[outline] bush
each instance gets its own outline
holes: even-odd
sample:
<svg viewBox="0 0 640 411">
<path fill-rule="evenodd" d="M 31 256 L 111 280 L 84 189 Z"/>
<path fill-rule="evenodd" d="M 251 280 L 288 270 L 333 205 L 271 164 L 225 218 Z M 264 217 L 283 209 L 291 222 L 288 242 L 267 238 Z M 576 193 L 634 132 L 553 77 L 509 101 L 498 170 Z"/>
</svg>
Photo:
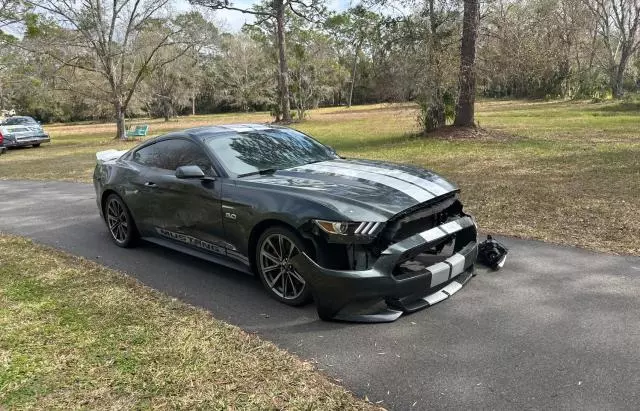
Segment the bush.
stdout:
<svg viewBox="0 0 640 411">
<path fill-rule="evenodd" d="M 430 96 L 427 98 L 420 99 L 417 101 L 419 108 L 417 119 L 418 124 L 423 133 L 428 133 L 444 126 L 448 123 L 452 123 L 455 115 L 455 99 L 452 92 L 446 91 L 439 96 Z"/>
</svg>

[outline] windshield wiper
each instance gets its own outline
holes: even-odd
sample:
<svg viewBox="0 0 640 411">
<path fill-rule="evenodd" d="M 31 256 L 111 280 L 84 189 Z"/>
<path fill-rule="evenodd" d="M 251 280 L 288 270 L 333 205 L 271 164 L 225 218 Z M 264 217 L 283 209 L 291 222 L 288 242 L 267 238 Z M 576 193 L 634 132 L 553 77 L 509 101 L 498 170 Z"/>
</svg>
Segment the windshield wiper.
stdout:
<svg viewBox="0 0 640 411">
<path fill-rule="evenodd" d="M 269 168 L 267 169 L 259 170 L 242 174 L 240 174 L 236 177 L 240 178 L 255 175 L 263 175 L 272 174 L 279 170 L 275 168 Z"/>
</svg>

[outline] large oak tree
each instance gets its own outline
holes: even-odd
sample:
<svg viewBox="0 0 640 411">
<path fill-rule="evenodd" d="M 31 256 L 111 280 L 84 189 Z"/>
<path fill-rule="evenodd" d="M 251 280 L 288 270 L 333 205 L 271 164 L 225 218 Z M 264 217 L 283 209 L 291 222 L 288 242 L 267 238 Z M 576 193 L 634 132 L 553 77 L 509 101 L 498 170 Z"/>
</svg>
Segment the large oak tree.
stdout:
<svg viewBox="0 0 640 411">
<path fill-rule="evenodd" d="M 621 98 L 623 94 L 623 87 L 624 75 L 630 60 L 640 47 L 640 0 L 584 0 L 596 18 L 597 24 L 597 32 L 607 51 L 606 65 L 609 75 L 613 98 Z"/>
<path fill-rule="evenodd" d="M 125 113 L 137 88 L 145 76 L 184 55 L 194 45 L 187 37 L 187 26 L 178 24 L 179 20 L 164 15 L 170 0 L 37 0 L 29 3 L 48 22 L 35 29 L 31 29 L 29 42 L 23 42 L 33 52 L 47 55 L 55 60 L 67 74 L 64 79 L 69 89 L 86 94 L 97 100 L 107 101 L 113 106 L 117 127 L 116 138 L 125 139 Z M 85 81 L 76 88 L 75 76 L 93 80 L 90 88 Z M 175 51 L 171 53 L 159 53 L 169 46 Z"/>
</svg>

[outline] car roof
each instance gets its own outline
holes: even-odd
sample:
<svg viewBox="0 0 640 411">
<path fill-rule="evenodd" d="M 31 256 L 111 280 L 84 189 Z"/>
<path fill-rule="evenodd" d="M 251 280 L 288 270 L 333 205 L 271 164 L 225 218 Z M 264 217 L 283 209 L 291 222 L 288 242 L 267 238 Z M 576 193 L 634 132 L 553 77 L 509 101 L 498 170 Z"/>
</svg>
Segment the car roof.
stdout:
<svg viewBox="0 0 640 411">
<path fill-rule="evenodd" d="M 155 142 L 169 138 L 182 137 L 196 138 L 202 141 L 203 138 L 208 138 L 225 135 L 232 133 L 237 133 L 254 131 L 288 129 L 285 127 L 269 124 L 251 123 L 238 123 L 236 124 L 230 124 L 203 126 L 180 130 L 161 135 L 146 141 L 143 145 L 135 148 L 136 149 L 152 144 Z"/>
<path fill-rule="evenodd" d="M 235 124 L 230 124 L 206 126 L 192 128 L 181 131 L 194 137 L 209 137 L 214 136 L 217 134 L 227 134 L 230 132 L 245 132 L 266 130 L 281 129 L 282 127 L 267 124 L 253 123 L 239 123 Z"/>
</svg>

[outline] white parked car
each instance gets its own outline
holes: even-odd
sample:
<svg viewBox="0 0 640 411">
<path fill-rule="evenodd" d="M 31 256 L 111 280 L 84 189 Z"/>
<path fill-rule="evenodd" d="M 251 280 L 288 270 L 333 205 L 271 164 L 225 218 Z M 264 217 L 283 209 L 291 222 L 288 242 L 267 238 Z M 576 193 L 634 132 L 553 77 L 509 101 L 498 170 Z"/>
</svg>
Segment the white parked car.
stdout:
<svg viewBox="0 0 640 411">
<path fill-rule="evenodd" d="M 50 137 L 36 120 L 31 117 L 25 116 L 14 116 L 6 119 L 0 122 L 0 147 L 17 147 L 28 146 L 39 147 L 42 143 L 46 143 L 50 142 Z"/>
</svg>

